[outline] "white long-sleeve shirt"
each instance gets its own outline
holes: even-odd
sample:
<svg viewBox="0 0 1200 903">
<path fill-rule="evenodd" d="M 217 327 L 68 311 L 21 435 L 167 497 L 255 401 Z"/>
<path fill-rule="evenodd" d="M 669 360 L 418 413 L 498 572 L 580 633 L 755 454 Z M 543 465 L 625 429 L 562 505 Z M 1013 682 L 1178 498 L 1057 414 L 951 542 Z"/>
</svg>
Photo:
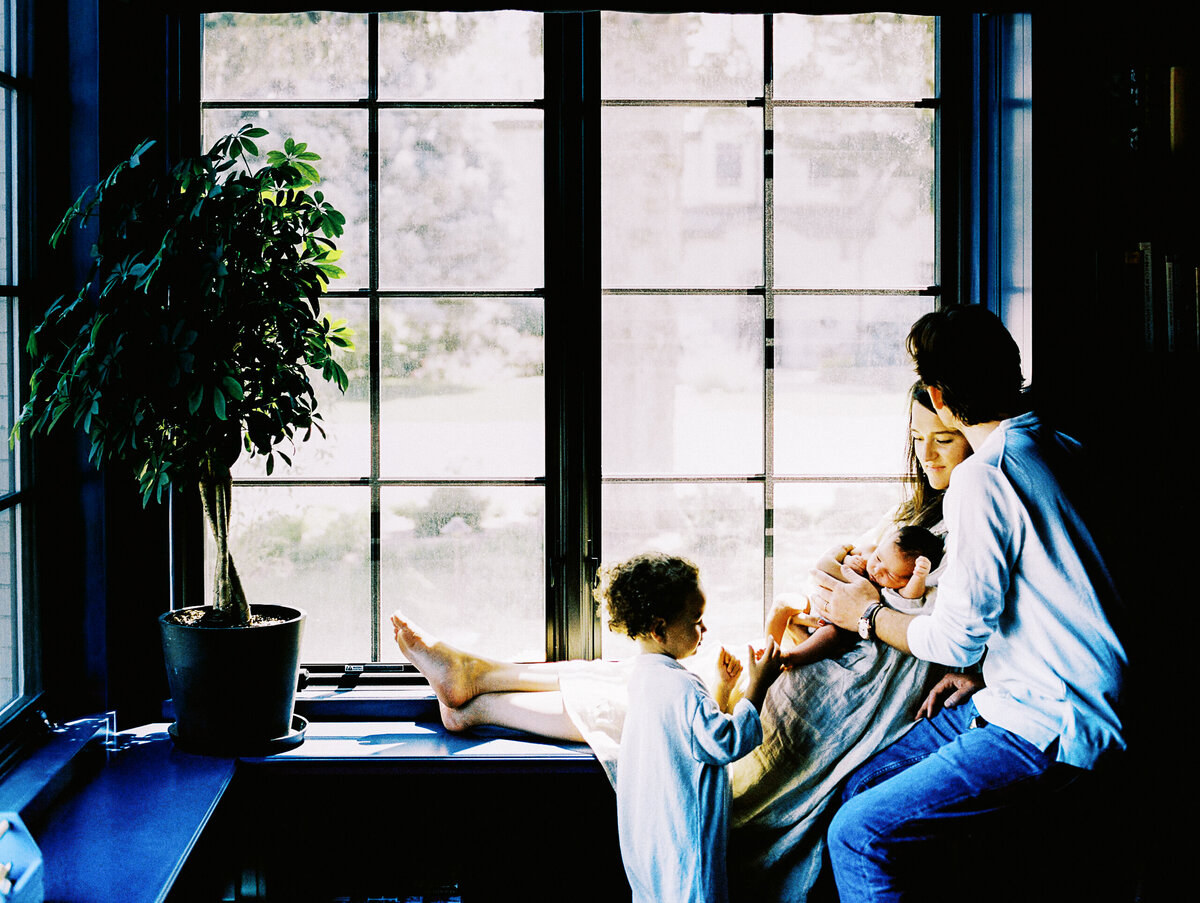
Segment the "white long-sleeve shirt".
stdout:
<svg viewBox="0 0 1200 903">
<path fill-rule="evenodd" d="M 1073 497 L 1079 477 L 1078 444 L 1044 426 L 1033 413 L 1003 421 L 974 454 L 955 469 L 943 503 L 948 532 L 947 562 L 940 579 L 937 604 L 930 616 L 915 619 L 907 629 L 911 651 L 924 660 L 959 666 L 974 664 L 987 648 L 982 672 L 987 686 L 973 697 L 980 715 L 1045 750 L 1058 738 L 1057 760 L 1087 768 L 1107 748 L 1125 746 L 1117 704 L 1128 659 L 1110 621 L 1119 600 L 1109 574 Z"/>
<path fill-rule="evenodd" d="M 726 861 L 730 791 L 726 766 L 761 744 L 762 732 L 757 710 L 750 702 L 741 699 L 730 714 L 722 713 L 700 678 L 668 655 L 646 653 L 636 658 L 629 688 L 630 705 L 622 733 L 617 772 L 617 798 L 620 847 L 634 903 L 721 903 L 728 899 Z"/>
</svg>

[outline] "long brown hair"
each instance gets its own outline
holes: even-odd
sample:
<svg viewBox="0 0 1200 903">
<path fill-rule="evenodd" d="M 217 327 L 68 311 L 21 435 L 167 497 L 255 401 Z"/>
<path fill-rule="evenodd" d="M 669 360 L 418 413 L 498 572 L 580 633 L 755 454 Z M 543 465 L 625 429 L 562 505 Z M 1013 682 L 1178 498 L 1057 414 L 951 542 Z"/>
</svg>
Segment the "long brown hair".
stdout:
<svg viewBox="0 0 1200 903">
<path fill-rule="evenodd" d="M 907 442 L 906 460 L 907 470 L 904 487 L 904 500 L 897 511 L 896 522 L 930 528 L 942 520 L 942 499 L 944 491 L 935 489 L 930 485 L 914 449 L 914 444 L 910 435 Z M 920 404 L 932 413 L 936 413 L 926 387 L 920 380 L 910 387 L 909 398 L 910 424 L 913 405 Z"/>
</svg>

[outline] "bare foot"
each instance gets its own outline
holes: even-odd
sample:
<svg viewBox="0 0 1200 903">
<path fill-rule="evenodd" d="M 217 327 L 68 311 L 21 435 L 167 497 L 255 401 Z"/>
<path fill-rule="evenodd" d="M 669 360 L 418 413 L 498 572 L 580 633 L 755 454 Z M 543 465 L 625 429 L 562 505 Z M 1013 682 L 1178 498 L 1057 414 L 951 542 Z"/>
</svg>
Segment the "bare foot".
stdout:
<svg viewBox="0 0 1200 903">
<path fill-rule="evenodd" d="M 448 706 L 439 699 L 439 710 L 442 723 L 445 728 L 452 732 L 459 732 L 464 731 L 480 722 L 473 714 L 476 707 L 473 704 L 473 700 L 458 708 Z"/>
<path fill-rule="evenodd" d="M 476 678 L 484 666 L 483 660 L 429 637 L 421 628 L 406 619 L 397 611 L 391 617 L 395 639 L 401 651 L 429 682 L 443 707 L 455 710 L 469 702 L 478 692 Z"/>
</svg>

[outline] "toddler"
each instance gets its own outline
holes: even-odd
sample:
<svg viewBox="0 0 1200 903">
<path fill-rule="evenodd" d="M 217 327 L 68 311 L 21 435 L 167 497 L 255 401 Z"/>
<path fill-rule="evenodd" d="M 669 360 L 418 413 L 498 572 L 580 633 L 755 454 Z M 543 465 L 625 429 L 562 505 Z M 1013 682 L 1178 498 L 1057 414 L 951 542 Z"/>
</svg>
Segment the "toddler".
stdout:
<svg viewBox="0 0 1200 903">
<path fill-rule="evenodd" d="M 883 537 L 876 546 L 860 549 L 849 543 L 826 551 L 818 563 L 819 570 L 836 573 L 836 567 L 844 564 L 869 580 L 881 591 L 881 600 L 885 602 L 890 592 L 903 599 L 914 600 L 924 597 L 928 575 L 941 561 L 944 550 L 942 538 L 924 527 L 899 526 Z M 798 605 L 776 604 L 768 615 L 767 635 L 780 645 L 789 631 L 798 644 L 781 655 L 784 667 L 796 667 L 838 655 L 859 638 L 855 634 L 828 624 L 807 628 L 801 621 L 808 612 L 807 599 Z"/>
<path fill-rule="evenodd" d="M 602 571 L 596 597 L 608 610 L 611 627 L 629 635 L 640 647 L 629 686 L 630 703 L 620 743 L 616 786 L 620 848 L 635 903 L 721 903 L 728 899 L 726 861 L 730 788 L 725 766 L 748 753 L 763 740 L 758 710 L 780 667 L 778 646 L 770 638 L 762 653 L 749 648 L 747 692 L 728 712 L 730 693 L 742 670 L 741 662 L 722 648 L 719 658 L 718 688 L 711 695 L 701 678 L 678 662 L 696 652 L 705 631 L 703 618 L 706 602 L 696 565 L 684 558 L 653 553 L 641 555 Z"/>
</svg>

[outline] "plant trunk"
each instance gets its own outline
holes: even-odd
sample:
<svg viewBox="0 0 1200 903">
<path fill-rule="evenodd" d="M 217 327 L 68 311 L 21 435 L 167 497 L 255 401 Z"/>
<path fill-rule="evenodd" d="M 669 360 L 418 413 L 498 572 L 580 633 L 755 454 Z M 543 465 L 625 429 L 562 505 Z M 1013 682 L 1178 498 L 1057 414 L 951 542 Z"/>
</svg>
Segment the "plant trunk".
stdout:
<svg viewBox="0 0 1200 903">
<path fill-rule="evenodd" d="M 229 467 L 210 466 L 207 476 L 200 481 L 200 491 L 203 511 L 216 545 L 213 607 L 228 620 L 229 626 L 245 626 L 249 624 L 250 612 L 228 545 L 232 484 L 232 476 Z"/>
</svg>

